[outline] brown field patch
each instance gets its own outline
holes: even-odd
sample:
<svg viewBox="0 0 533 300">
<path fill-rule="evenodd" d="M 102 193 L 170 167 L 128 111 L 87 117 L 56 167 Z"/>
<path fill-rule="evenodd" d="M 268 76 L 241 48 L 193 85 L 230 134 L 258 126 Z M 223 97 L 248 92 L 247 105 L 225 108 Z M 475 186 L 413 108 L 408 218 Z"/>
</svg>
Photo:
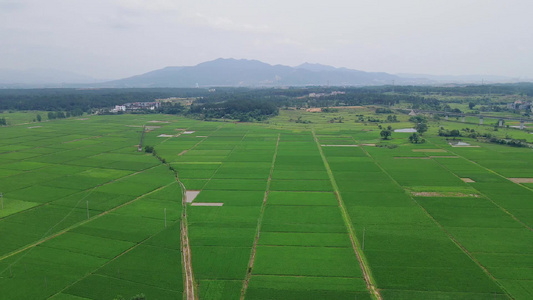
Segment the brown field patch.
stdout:
<svg viewBox="0 0 533 300">
<path fill-rule="evenodd" d="M 466 183 L 474 183 L 475 181 L 470 178 L 461 178 L 462 181 Z"/>
<path fill-rule="evenodd" d="M 305 110 L 308 112 L 321 112 L 322 110 L 322 108 L 309 108 Z"/>
<path fill-rule="evenodd" d="M 414 149 L 411 151 L 416 152 L 447 152 L 446 150 L 442 149 Z"/>
<path fill-rule="evenodd" d="M 533 183 L 533 178 L 506 178 L 508 179 L 512 181 L 512 182 L 519 183 Z"/>
<path fill-rule="evenodd" d="M 475 197 L 479 197 L 479 195 L 475 194 L 467 194 L 456 192 L 412 192 L 410 193 L 414 196 L 421 197 Z"/>
<path fill-rule="evenodd" d="M 366 107 L 363 106 L 334 106 L 329 108 L 342 109 L 361 109 Z"/>
<path fill-rule="evenodd" d="M 145 129 L 148 133 L 148 131 L 152 131 L 152 130 L 161 128 L 161 126 L 145 126 Z"/>
</svg>

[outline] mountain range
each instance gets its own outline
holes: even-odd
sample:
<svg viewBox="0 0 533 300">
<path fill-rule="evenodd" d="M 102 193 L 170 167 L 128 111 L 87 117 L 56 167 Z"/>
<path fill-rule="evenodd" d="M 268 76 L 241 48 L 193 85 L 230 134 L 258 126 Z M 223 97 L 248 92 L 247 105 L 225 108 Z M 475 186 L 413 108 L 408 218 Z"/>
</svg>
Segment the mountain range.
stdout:
<svg viewBox="0 0 533 300">
<path fill-rule="evenodd" d="M 482 75 L 466 76 L 439 76 L 419 74 L 400 74 L 396 75 L 382 72 L 367 72 L 318 64 L 305 63 L 295 67 L 280 65 L 271 65 L 257 60 L 233 59 L 226 59 L 221 58 L 192 66 L 181 66 L 169 67 L 122 79 L 109 81 L 99 81 L 93 78 L 73 73 L 50 70 L 30 70 L 24 71 L 0 70 L 0 88 L 19 87 L 80 87 L 111 88 L 186 87 L 208 87 L 235 86 L 258 87 L 295 86 L 324 85 L 342 86 L 386 85 L 393 84 L 403 85 L 408 84 L 470 83 L 480 83 L 484 80 Z M 509 82 L 518 81 L 511 78 L 499 76 L 486 76 L 485 82 Z"/>
<path fill-rule="evenodd" d="M 398 76 L 385 73 L 373 73 L 308 63 L 293 67 L 281 65 L 272 65 L 255 60 L 217 59 L 212 61 L 201 63 L 195 66 L 187 67 L 169 67 L 136 76 L 104 83 L 102 85 L 106 87 L 191 87 L 198 86 L 202 87 L 219 86 L 257 86 L 261 87 L 278 86 L 332 85 L 374 85 L 391 84 L 393 80 L 400 80 Z"/>
</svg>

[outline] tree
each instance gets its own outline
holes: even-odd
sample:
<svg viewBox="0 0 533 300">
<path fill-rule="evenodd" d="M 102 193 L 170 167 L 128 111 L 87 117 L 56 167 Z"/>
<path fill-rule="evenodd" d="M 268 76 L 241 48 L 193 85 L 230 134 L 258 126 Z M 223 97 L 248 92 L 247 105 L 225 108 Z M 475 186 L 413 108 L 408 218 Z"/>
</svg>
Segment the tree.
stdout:
<svg viewBox="0 0 533 300">
<path fill-rule="evenodd" d="M 382 130 L 380 133 L 381 137 L 385 140 L 386 140 L 390 137 L 392 133 L 391 130 Z"/>
<path fill-rule="evenodd" d="M 146 145 L 145 148 L 145 152 L 148 153 L 153 153 L 154 151 L 154 147 L 152 146 Z"/>
<path fill-rule="evenodd" d="M 470 101 L 468 105 L 470 110 L 471 110 L 477 105 L 475 103 L 471 102 Z"/>
<path fill-rule="evenodd" d="M 455 137 L 453 138 L 461 136 L 460 131 L 456 129 L 450 131 L 450 136 Z"/>
<path fill-rule="evenodd" d="M 4 126 L 7 125 L 7 121 L 6 121 L 5 117 L 1 117 L 3 118 L 0 118 L 0 126 Z"/>
<path fill-rule="evenodd" d="M 37 114 L 36 118 L 38 122 L 41 122 L 42 118 L 40 114 Z"/>
<path fill-rule="evenodd" d="M 416 124 L 415 128 L 420 135 L 421 135 L 428 130 L 428 127 L 426 123 L 420 123 Z"/>
<path fill-rule="evenodd" d="M 409 135 L 409 141 L 412 143 L 419 143 L 420 139 L 420 137 L 417 133 L 413 133 L 410 137 Z"/>
</svg>

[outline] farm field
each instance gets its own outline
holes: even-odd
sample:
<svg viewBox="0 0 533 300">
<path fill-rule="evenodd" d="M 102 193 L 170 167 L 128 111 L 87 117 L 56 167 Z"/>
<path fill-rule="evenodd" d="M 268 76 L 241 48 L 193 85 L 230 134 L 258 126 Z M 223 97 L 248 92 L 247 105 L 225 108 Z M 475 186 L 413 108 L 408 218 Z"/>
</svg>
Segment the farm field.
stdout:
<svg viewBox="0 0 533 300">
<path fill-rule="evenodd" d="M 4 204 L 0 214 L 0 299 L 113 299 L 120 295 L 127 299 L 142 293 L 149 299 L 183 299 L 188 281 L 192 281 L 197 299 L 533 299 L 533 185 L 525 180 L 533 177 L 533 150 L 469 141 L 474 147 L 454 147 L 435 133 L 440 126 L 452 129 L 467 126 L 454 121 L 430 122 L 425 144 L 409 144 L 408 133 L 393 133 L 391 140 L 382 141 L 376 124 L 357 123 L 358 114 L 371 115 L 370 109 L 340 111 L 346 118 L 344 123 L 328 123 L 331 114 L 286 111 L 265 123 L 206 122 L 167 115 L 94 116 L 44 122 L 38 127 L 26 124 L 0 128 L 0 188 Z M 148 127 L 142 144 L 153 146 L 158 156 L 136 151 L 144 125 Z M 414 126 L 402 115 L 399 122 L 390 124 L 396 129 Z M 187 235 L 190 261 L 183 257 L 183 234 Z M 314 123 L 304 125 L 288 121 L 300 115 Z M 528 134 L 515 129 L 501 129 L 518 137 Z M 192 278 L 184 271 L 191 265 Z M 486 127 L 475 125 L 480 132 Z M 378 147 L 374 144 L 397 147 Z"/>
</svg>

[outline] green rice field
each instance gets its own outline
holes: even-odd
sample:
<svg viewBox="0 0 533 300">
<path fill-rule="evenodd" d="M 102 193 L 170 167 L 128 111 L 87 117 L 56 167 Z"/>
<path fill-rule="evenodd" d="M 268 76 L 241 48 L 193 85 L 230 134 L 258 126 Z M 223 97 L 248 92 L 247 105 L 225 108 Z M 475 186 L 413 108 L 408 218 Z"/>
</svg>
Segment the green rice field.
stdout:
<svg viewBox="0 0 533 300">
<path fill-rule="evenodd" d="M 263 123 L 208 122 L 161 114 L 100 116 L 95 115 L 29 124 L 24 122 L 0 128 L 0 191 L 3 197 L 0 212 L 0 299 L 128 299 L 140 293 L 151 299 L 533 299 L 533 150 L 467 140 L 471 147 L 455 147 L 436 134 L 438 127 L 459 128 L 465 125 L 452 121 L 430 122 L 425 144 L 409 144 L 408 133 L 392 133 L 392 140 L 382 141 L 378 125 L 357 123 L 356 109 L 339 112 L 345 117 L 345 123 L 328 123 L 323 114 L 281 110 L 281 115 Z M 144 145 L 153 146 L 157 155 L 136 151 L 145 125 Z M 404 115 L 393 128 L 413 127 Z M 300 115 L 314 123 L 302 124 L 287 122 Z M 508 135 L 531 138 L 517 129 L 506 129 Z M 479 132 L 493 127 L 468 124 Z M 190 282 L 195 296 L 187 295 Z"/>
</svg>

